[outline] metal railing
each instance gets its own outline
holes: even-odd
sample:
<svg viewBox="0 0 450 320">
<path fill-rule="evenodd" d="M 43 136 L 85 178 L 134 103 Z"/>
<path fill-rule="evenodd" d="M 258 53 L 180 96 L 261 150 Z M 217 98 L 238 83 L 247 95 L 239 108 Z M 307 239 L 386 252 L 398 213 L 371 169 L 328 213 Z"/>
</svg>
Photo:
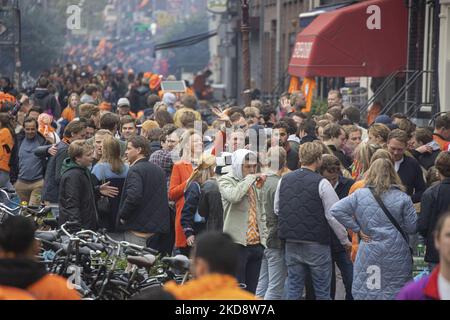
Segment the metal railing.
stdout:
<svg viewBox="0 0 450 320">
<path fill-rule="evenodd" d="M 363 107 L 361 107 L 361 113 L 365 113 L 373 102 L 374 102 L 385 89 L 393 80 L 398 74 L 402 72 L 403 71 L 395 71 L 390 74 L 377 89 L 370 99 L 369 99 Z"/>
<path fill-rule="evenodd" d="M 415 83 L 423 74 L 427 73 L 431 73 L 434 71 L 426 70 L 415 70 L 412 75 L 413 76 L 409 77 L 405 83 L 388 102 L 383 108 L 380 113 L 381 114 L 385 114 L 389 113 L 398 102 L 403 95 L 408 91 L 411 86 L 415 84 Z"/>
</svg>

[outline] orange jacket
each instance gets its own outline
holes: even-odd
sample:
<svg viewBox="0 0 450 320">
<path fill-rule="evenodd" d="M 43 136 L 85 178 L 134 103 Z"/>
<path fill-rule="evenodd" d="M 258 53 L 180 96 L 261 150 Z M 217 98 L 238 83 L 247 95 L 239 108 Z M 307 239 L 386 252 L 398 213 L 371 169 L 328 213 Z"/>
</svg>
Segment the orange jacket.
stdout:
<svg viewBox="0 0 450 320">
<path fill-rule="evenodd" d="M 164 287 L 165 290 L 173 295 L 178 300 L 256 300 L 256 297 L 252 294 L 240 288 L 236 279 L 229 275 L 215 274 L 209 274 L 211 275 L 206 275 L 198 279 L 192 280 L 184 285 L 178 285 L 174 282 L 167 283 Z"/>
<path fill-rule="evenodd" d="M 35 300 L 35 298 L 29 293 L 27 291 L 12 287 L 6 286 L 0 286 L 0 300 Z"/>
<path fill-rule="evenodd" d="M 68 281 L 64 278 L 58 275 L 48 274 L 32 285 L 26 290 L 31 293 L 37 300 L 80 300 L 80 297 L 77 291 L 68 287 Z"/>
<path fill-rule="evenodd" d="M 0 286 L 0 300 L 80 300 L 80 297 L 76 290 L 68 288 L 67 280 L 60 276 L 48 274 L 44 276 L 25 290 L 20 289 L 8 286 Z"/>
<path fill-rule="evenodd" d="M 28 258 L 14 258 L 12 259 L 0 259 L 0 287 L 6 299 L 18 299 L 17 294 L 19 289 L 26 293 L 33 298 L 37 300 L 80 300 L 78 292 L 70 287 L 67 280 L 57 275 L 48 274 L 43 265 L 38 262 Z M 26 298 L 24 294 L 21 295 Z"/>
<path fill-rule="evenodd" d="M 175 230 L 176 233 L 175 238 L 175 246 L 178 248 L 183 248 L 187 246 L 186 239 L 183 229 L 181 225 L 181 214 L 185 201 L 184 196 L 184 192 L 186 185 L 187 181 L 193 172 L 193 168 L 191 163 L 184 161 L 180 161 L 174 164 L 172 173 L 170 181 L 169 194 L 169 199 L 176 202 L 176 207 Z"/>
<path fill-rule="evenodd" d="M 10 172 L 10 168 L 9 163 L 11 157 L 11 153 L 14 145 L 14 140 L 8 128 L 3 128 L 1 129 L 0 130 L 0 170 L 7 172 Z"/>
</svg>

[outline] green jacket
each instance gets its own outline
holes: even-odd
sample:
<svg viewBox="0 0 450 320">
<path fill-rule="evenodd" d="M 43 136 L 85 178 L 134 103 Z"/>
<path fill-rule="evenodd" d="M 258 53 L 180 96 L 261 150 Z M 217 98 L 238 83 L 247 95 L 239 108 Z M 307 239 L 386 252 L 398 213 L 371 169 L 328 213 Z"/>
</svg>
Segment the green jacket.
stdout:
<svg viewBox="0 0 450 320">
<path fill-rule="evenodd" d="M 257 178 L 253 175 L 248 175 L 243 180 L 239 180 L 231 172 L 219 178 L 218 183 L 222 199 L 224 214 L 224 226 L 223 231 L 231 235 L 235 242 L 246 247 L 247 243 L 246 243 L 249 215 L 249 204 L 247 194 L 250 187 L 254 188 L 257 199 L 257 220 L 261 243 L 265 248 L 266 244 L 267 233 L 265 217 L 262 204 L 261 194 L 260 190 L 256 188 L 254 184 Z"/>
</svg>

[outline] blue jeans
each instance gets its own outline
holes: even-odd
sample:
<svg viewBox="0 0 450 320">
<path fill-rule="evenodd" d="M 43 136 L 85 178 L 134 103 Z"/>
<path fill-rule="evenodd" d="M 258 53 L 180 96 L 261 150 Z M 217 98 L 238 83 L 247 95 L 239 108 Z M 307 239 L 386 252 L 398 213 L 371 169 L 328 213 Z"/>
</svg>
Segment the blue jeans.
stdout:
<svg viewBox="0 0 450 320">
<path fill-rule="evenodd" d="M 14 189 L 11 183 L 10 182 L 10 175 L 8 172 L 1 170 L 0 171 L 0 188 Z"/>
<path fill-rule="evenodd" d="M 288 295 L 288 300 L 297 300 L 301 299 L 305 285 L 305 274 L 308 269 L 311 273 L 315 295 L 317 300 L 331 300 L 330 293 L 332 270 L 332 263 L 330 246 L 313 243 L 298 243 L 286 242 L 285 251 L 285 257 L 288 273 L 289 290 Z"/>
<path fill-rule="evenodd" d="M 256 291 L 256 295 L 267 300 L 281 300 L 283 297 L 285 283 L 287 276 L 287 269 L 285 264 L 284 253 L 282 249 L 274 249 L 266 248 L 264 253 L 257 290 Z"/>
<path fill-rule="evenodd" d="M 332 287 L 331 294 L 334 300 L 336 286 L 335 267 L 334 263 L 336 263 L 341 273 L 346 293 L 345 300 L 353 300 L 352 292 L 353 270 L 353 265 L 348 254 L 344 251 L 339 252 L 332 252 L 332 258 L 333 262 L 332 267 L 333 267 L 332 280 Z"/>
</svg>

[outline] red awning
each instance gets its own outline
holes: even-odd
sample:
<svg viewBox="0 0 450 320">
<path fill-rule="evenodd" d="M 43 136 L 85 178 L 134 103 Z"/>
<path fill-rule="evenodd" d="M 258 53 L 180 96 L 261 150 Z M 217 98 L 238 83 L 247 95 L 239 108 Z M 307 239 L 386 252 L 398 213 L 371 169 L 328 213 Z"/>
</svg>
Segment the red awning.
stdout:
<svg viewBox="0 0 450 320">
<path fill-rule="evenodd" d="M 360 76 L 383 77 L 406 67 L 407 54 L 408 11 L 405 6 L 405 2 L 400 0 L 370 0 L 330 12 L 323 13 L 298 35 L 289 67 L 289 73 L 296 76 L 305 77 L 323 76 L 330 77 L 343 77 Z M 379 7 L 380 29 L 373 29 L 373 24 L 369 30 L 368 22 L 374 22 L 369 17 L 378 14 L 369 9 L 379 10 L 371 5 Z"/>
</svg>

